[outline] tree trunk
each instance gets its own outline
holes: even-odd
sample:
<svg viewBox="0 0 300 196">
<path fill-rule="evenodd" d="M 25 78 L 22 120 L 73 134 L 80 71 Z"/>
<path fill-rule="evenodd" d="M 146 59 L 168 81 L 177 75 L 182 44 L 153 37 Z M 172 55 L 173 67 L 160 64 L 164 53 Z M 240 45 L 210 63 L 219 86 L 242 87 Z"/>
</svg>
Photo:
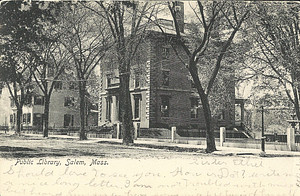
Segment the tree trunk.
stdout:
<svg viewBox="0 0 300 196">
<path fill-rule="evenodd" d="M 22 130 L 21 123 L 22 111 L 22 107 L 17 107 L 17 113 L 16 122 L 17 120 L 16 125 L 16 133 L 19 137 L 21 134 L 21 128 Z"/>
<path fill-rule="evenodd" d="M 133 143 L 133 125 L 132 118 L 133 118 L 131 102 L 131 98 L 129 86 L 130 82 L 130 67 L 131 63 L 127 56 L 126 49 L 125 38 L 123 24 L 121 24 L 122 29 L 121 27 L 120 35 L 118 39 L 118 44 L 117 48 L 118 54 L 119 72 L 120 84 L 120 108 L 122 125 L 121 127 L 123 139 L 123 144 L 128 145 L 132 143 Z"/>
<path fill-rule="evenodd" d="M 299 86 L 300 78 L 300 72 L 298 71 L 294 71 L 296 72 L 295 75 L 295 79 L 294 79 L 295 81 L 293 89 L 294 99 L 294 107 L 296 115 L 298 120 L 300 120 L 300 116 L 299 101 L 299 94 L 300 84 Z M 296 64 L 295 67 L 299 67 L 299 64 Z"/>
<path fill-rule="evenodd" d="M 45 100 L 44 113 L 44 127 L 43 134 L 44 132 L 44 137 L 48 137 L 49 120 L 49 112 L 50 98 L 49 96 L 45 96 Z"/>
<path fill-rule="evenodd" d="M 191 59 L 189 63 L 189 71 L 192 77 L 201 100 L 202 105 L 205 119 L 206 131 L 206 137 L 207 147 L 206 152 L 208 153 L 216 151 L 215 140 L 214 133 L 212 125 L 212 117 L 210 108 L 209 103 L 208 96 L 205 92 L 201 84 L 200 80 L 198 76 L 198 72 L 195 61 L 194 61 Z"/>
<path fill-rule="evenodd" d="M 205 118 L 206 130 L 206 141 L 207 145 L 206 152 L 209 153 L 213 152 L 217 150 L 215 145 L 215 141 L 214 132 L 212 124 L 212 117 L 210 108 L 209 103 L 207 96 L 206 95 L 204 99 L 200 99 L 202 100 L 202 105 L 204 113 Z"/>
<path fill-rule="evenodd" d="M 86 140 L 87 138 L 85 131 L 85 97 L 86 85 L 86 81 L 80 81 L 79 84 L 80 107 L 80 140 Z"/>
<path fill-rule="evenodd" d="M 298 90 L 294 89 L 293 92 L 294 90 L 294 107 L 297 118 L 299 121 L 300 117 L 299 104 L 299 94 L 298 96 L 299 90 L 297 89 Z"/>
<path fill-rule="evenodd" d="M 299 89 L 300 85 L 298 85 L 299 83 L 299 77 L 300 73 L 297 71 L 292 71 L 291 76 L 293 85 L 292 86 L 292 90 L 294 98 L 293 97 L 294 101 L 294 107 L 296 115 L 298 120 L 300 119 L 299 102 Z"/>
<path fill-rule="evenodd" d="M 129 88 L 130 74 L 122 74 L 120 77 L 120 106 L 122 125 L 122 130 L 123 140 L 123 144 L 128 145 L 128 144 L 133 143 L 133 133 L 132 112 L 131 101 L 130 92 Z"/>
</svg>

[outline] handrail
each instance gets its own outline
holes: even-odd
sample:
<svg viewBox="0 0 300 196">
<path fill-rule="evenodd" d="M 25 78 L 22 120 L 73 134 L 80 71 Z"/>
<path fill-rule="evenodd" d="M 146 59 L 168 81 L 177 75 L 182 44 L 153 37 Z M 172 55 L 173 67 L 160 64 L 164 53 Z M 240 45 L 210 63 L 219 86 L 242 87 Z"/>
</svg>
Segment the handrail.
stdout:
<svg viewBox="0 0 300 196">
<path fill-rule="evenodd" d="M 241 122 L 241 125 L 246 134 L 250 136 L 252 138 L 254 138 L 254 134 L 250 128 L 243 123 L 245 122 Z"/>
</svg>

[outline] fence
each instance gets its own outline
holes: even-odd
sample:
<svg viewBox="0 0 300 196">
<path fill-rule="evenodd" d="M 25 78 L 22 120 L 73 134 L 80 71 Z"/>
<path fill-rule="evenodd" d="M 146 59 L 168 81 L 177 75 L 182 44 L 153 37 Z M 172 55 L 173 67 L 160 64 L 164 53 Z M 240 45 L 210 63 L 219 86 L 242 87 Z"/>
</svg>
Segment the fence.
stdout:
<svg viewBox="0 0 300 196">
<path fill-rule="evenodd" d="M 113 127 L 86 127 L 86 133 L 87 137 L 96 138 L 111 138 L 114 136 L 115 128 Z M 54 127 L 49 127 L 48 132 L 49 135 L 62 135 L 75 136 L 79 136 L 80 127 L 69 127 L 65 128 L 61 127 L 57 127 L 53 128 Z M 41 127 L 35 126 L 25 126 L 22 128 L 22 132 L 26 134 L 43 134 L 43 131 Z"/>
<path fill-rule="evenodd" d="M 9 126 L 0 126 L 0 130 L 3 131 L 9 131 Z"/>
<path fill-rule="evenodd" d="M 205 138 L 206 136 L 206 132 L 205 130 L 191 129 L 182 129 L 178 128 L 176 132 L 179 136 L 184 137 L 192 137 Z M 247 136 L 242 132 L 235 131 L 231 130 L 226 130 L 226 137 L 229 138 L 247 138 Z M 220 132 L 219 130 L 215 130 L 214 133 L 215 138 L 219 138 L 220 136 Z"/>
<path fill-rule="evenodd" d="M 266 142 L 276 142 L 286 144 L 287 142 L 287 135 L 283 135 L 279 134 L 281 135 L 273 134 L 265 134 L 266 140 Z M 300 134 L 296 134 L 295 137 L 295 142 L 296 146 L 300 146 Z"/>
</svg>

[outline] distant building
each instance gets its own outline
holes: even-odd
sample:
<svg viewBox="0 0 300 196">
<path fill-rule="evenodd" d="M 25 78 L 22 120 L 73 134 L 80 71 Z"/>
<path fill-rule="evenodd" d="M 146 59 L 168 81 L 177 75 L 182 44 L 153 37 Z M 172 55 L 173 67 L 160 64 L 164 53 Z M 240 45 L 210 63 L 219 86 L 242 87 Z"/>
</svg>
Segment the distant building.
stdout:
<svg viewBox="0 0 300 196">
<path fill-rule="evenodd" d="M 56 81 L 52 95 L 51 94 L 49 113 L 49 129 L 58 129 L 72 127 L 80 127 L 80 114 L 78 104 L 78 93 L 75 82 L 68 82 Z M 23 130 L 30 129 L 37 130 L 41 131 L 43 126 L 44 106 L 44 97 L 36 85 L 33 95 L 29 97 L 23 107 L 23 113 L 21 121 Z M 7 87 L 5 87 L 1 90 L 0 97 L 0 126 L 7 126 L 12 130 L 16 125 L 16 107 L 14 102 L 12 99 Z M 88 121 L 87 125 L 92 125 L 96 126 L 98 122 L 94 120 L 97 119 L 97 112 L 95 113 L 95 106 L 91 104 L 87 104 L 89 109 L 94 109 L 94 110 L 89 110 L 87 117 Z"/>
<path fill-rule="evenodd" d="M 146 37 L 144 41 L 139 47 L 139 54 L 137 54 L 138 62 L 133 64 L 131 72 L 130 90 L 134 125 L 143 128 L 149 128 L 179 126 L 197 128 L 205 128 L 205 121 L 199 96 L 189 75 L 188 69 L 184 67 L 164 35 L 158 30 L 153 29 L 146 32 Z M 111 69 L 101 69 L 99 112 L 99 126 L 108 123 L 115 123 L 119 122 L 119 85 L 118 72 L 117 68 L 111 68 L 113 66 L 103 66 Z M 230 92 L 230 99 L 217 117 L 213 119 L 216 126 L 234 127 L 235 123 L 235 84 L 232 78 L 227 78 L 227 91 Z M 175 36 L 172 26 L 172 21 L 162 20 L 166 25 L 165 29 L 169 38 Z M 179 54 L 185 54 L 183 50 L 179 45 L 174 45 Z M 184 25 L 183 20 L 179 20 L 181 29 L 183 31 Z M 103 63 L 109 64 L 111 59 L 106 59 Z M 183 18 L 183 6 L 179 11 Z"/>
</svg>

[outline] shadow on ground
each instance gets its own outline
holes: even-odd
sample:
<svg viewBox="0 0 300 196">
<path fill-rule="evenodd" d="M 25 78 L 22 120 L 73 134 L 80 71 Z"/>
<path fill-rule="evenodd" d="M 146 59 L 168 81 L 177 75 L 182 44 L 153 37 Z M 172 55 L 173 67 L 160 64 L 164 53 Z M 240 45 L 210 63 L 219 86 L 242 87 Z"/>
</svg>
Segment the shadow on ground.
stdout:
<svg viewBox="0 0 300 196">
<path fill-rule="evenodd" d="M 76 156 L 89 156 L 110 158 L 129 157 L 135 157 L 140 158 L 152 156 L 179 156 L 185 153 L 189 153 L 194 156 L 200 155 L 211 156 L 238 156 L 243 157 L 256 156 L 256 157 L 261 155 L 258 153 L 247 153 L 247 149 L 244 149 L 245 152 L 235 152 L 235 153 L 224 151 L 216 151 L 210 154 L 206 153 L 204 148 L 198 148 L 180 147 L 173 144 L 164 143 L 154 144 L 148 144 L 134 143 L 127 146 L 115 141 L 92 141 L 92 140 L 85 142 L 75 138 L 67 138 L 55 137 L 45 138 L 38 136 L 20 135 L 22 136 L 4 134 L 0 134 L 0 139 L 1 143 L 6 145 L 0 146 L 0 157 L 5 158 L 26 158 L 53 157 Z M 284 154 L 284 152 L 276 154 L 265 154 L 263 158 L 284 157 L 300 157 L 299 155 Z"/>
<path fill-rule="evenodd" d="M 210 155 L 210 154 L 205 151 L 205 149 L 201 148 L 189 148 L 174 146 L 170 146 L 146 144 L 138 144 L 134 143 L 129 146 L 137 147 L 141 147 L 155 149 L 163 149 L 171 151 L 182 152 L 188 152 L 204 154 Z M 284 151 L 283 154 L 266 154 L 263 156 L 260 155 L 260 153 L 242 153 L 244 152 L 238 153 L 217 153 L 222 151 L 215 151 L 212 155 L 223 156 L 240 156 L 244 157 L 251 156 L 259 156 L 265 158 L 284 157 L 300 157 L 300 155 L 296 155 L 284 154 Z M 119 145 L 123 145 L 122 143 L 110 141 L 99 141 L 98 143 L 106 144 Z"/>
</svg>

